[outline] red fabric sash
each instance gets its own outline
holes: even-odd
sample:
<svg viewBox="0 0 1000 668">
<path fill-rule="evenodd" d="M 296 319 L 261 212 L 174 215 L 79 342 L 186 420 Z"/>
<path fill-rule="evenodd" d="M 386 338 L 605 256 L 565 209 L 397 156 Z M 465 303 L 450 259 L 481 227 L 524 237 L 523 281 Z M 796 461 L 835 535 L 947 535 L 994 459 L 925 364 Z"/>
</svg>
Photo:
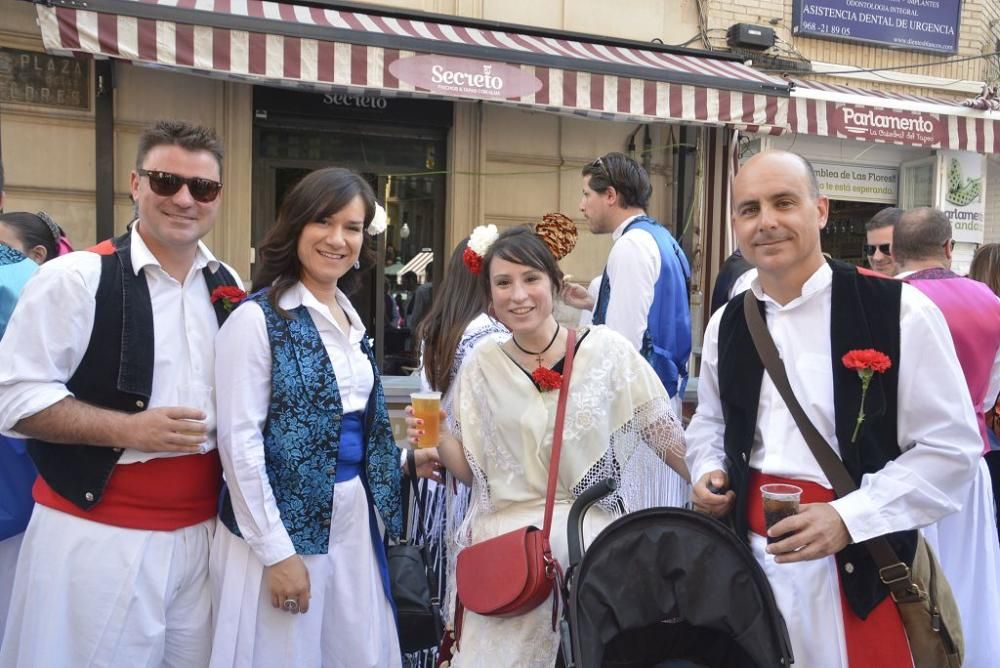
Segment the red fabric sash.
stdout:
<svg viewBox="0 0 1000 668">
<path fill-rule="evenodd" d="M 845 630 L 845 636 L 849 665 L 853 668 L 883 667 L 888 668 L 911 667 L 913 663 L 901 618 L 893 600 L 888 596 L 863 620 L 854 613 L 847 600 L 841 587 L 841 605 Z M 836 498 L 833 491 L 815 483 L 765 474 L 755 470 L 751 470 L 747 509 L 750 529 L 759 535 L 766 536 L 762 496 L 758 491 L 761 485 L 776 483 L 793 484 L 803 489 L 801 503 L 828 503 Z M 794 611 L 783 611 L 787 616 Z"/>
<path fill-rule="evenodd" d="M 153 459 L 147 462 L 115 466 L 100 502 L 88 511 L 82 509 L 58 494 L 39 476 L 32 488 L 35 502 L 75 516 L 109 525 L 136 529 L 170 531 L 194 525 L 213 517 L 216 513 L 222 478 L 222 468 L 217 449 L 205 454 Z"/>
</svg>

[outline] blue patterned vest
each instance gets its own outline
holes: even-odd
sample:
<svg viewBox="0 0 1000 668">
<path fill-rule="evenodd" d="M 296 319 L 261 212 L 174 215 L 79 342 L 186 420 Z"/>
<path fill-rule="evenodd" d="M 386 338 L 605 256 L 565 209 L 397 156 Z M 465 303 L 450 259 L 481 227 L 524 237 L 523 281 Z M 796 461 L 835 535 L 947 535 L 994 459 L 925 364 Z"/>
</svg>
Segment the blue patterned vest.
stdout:
<svg viewBox="0 0 1000 668">
<path fill-rule="evenodd" d="M 647 328 L 644 333 L 640 353 L 653 368 L 671 397 L 683 392 L 688 378 L 687 365 L 692 345 L 690 311 L 687 292 L 691 273 L 690 267 L 679 245 L 664 227 L 648 216 L 640 215 L 628 224 L 623 235 L 634 229 L 644 230 L 652 236 L 658 247 L 661 263 L 660 273 L 654 286 L 654 296 L 647 318 Z M 602 279 L 592 322 L 596 325 L 605 324 L 611 289 L 609 277 L 605 269 Z"/>
<path fill-rule="evenodd" d="M 284 525 L 299 555 L 325 554 L 328 550 L 332 506 L 343 417 L 343 407 L 332 363 L 306 307 L 300 306 L 290 311 L 292 319 L 286 321 L 268 302 L 266 289 L 249 297 L 261 307 L 265 316 L 272 358 L 271 399 L 263 435 L 267 474 Z M 361 344 L 372 365 L 375 383 L 364 415 L 365 459 L 361 474 L 371 501 L 381 517 L 391 539 L 401 535 L 400 475 L 399 451 L 393 439 L 380 378 L 370 346 L 364 339 Z M 227 488 L 221 498 L 220 519 L 236 536 L 240 535 Z"/>
</svg>

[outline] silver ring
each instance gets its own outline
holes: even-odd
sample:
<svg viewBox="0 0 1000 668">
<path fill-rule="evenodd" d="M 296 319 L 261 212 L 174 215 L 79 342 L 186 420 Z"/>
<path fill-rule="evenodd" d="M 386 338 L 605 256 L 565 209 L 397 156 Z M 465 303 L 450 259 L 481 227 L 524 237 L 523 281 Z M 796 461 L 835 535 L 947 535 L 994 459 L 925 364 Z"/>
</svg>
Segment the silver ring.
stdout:
<svg viewBox="0 0 1000 668">
<path fill-rule="evenodd" d="M 283 602 L 282 606 L 286 611 L 291 612 L 296 612 L 299 606 L 297 600 L 292 598 L 288 598 Z"/>
</svg>

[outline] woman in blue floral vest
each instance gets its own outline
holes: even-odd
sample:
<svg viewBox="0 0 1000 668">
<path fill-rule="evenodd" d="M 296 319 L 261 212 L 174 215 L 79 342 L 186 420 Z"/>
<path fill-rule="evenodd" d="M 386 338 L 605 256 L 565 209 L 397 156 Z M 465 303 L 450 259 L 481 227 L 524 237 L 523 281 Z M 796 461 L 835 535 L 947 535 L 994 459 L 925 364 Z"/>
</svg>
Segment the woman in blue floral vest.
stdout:
<svg viewBox="0 0 1000 668">
<path fill-rule="evenodd" d="M 376 234 L 384 229 L 385 217 L 370 186 L 355 172 L 329 167 L 307 175 L 286 196 L 275 224 L 260 247 L 255 291 L 228 320 L 216 339 L 218 439 L 227 485 L 210 565 L 215 611 L 212 666 L 399 666 L 401 661 L 380 522 L 392 539 L 401 533 L 399 453 L 392 436 L 379 375 L 361 320 L 346 296 L 375 260 L 364 231 Z"/>
</svg>

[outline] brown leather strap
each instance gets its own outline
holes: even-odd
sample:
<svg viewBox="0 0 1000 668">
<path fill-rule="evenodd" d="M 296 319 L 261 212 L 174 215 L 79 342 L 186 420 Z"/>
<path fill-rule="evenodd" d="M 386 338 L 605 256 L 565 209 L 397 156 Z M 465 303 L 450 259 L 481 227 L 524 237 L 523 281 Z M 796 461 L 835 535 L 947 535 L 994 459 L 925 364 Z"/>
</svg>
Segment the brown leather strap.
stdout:
<svg viewBox="0 0 1000 668">
<path fill-rule="evenodd" d="M 843 497 L 858 489 L 840 458 L 818 431 L 806 414 L 795 396 L 779 353 L 759 309 L 758 302 L 752 291 L 746 291 L 744 298 L 744 314 L 752 339 L 763 364 L 772 381 L 785 403 L 802 435 L 838 497 Z M 912 594 L 912 583 L 908 566 L 902 562 L 888 541 L 880 536 L 863 542 L 879 568 L 881 580 L 888 586 L 897 602 Z"/>
<path fill-rule="evenodd" d="M 550 533 L 560 457 L 563 435 L 563 430 L 570 380 L 575 353 L 576 331 L 570 328 L 567 335 L 566 346 L 562 376 L 562 384 L 560 390 L 554 427 L 549 471 L 543 529 L 543 534 L 547 539 Z"/>
</svg>

